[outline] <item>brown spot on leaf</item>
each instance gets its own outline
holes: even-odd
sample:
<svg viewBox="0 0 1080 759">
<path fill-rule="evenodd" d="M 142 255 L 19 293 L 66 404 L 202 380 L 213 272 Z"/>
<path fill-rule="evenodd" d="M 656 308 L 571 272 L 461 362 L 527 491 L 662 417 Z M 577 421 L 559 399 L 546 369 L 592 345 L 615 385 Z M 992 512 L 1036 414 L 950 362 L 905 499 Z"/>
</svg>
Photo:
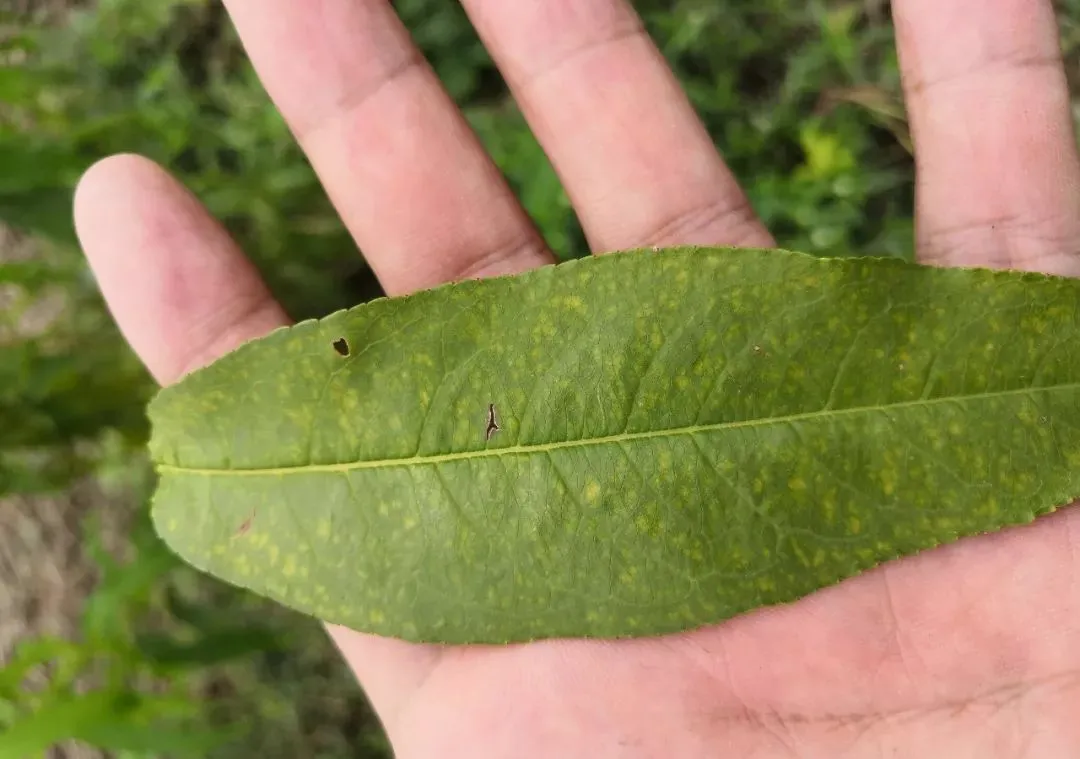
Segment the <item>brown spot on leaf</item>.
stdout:
<svg viewBox="0 0 1080 759">
<path fill-rule="evenodd" d="M 249 517 L 242 523 L 234 534 L 232 538 L 239 538 L 248 532 L 252 525 L 255 515 L 254 510 Z"/>
</svg>

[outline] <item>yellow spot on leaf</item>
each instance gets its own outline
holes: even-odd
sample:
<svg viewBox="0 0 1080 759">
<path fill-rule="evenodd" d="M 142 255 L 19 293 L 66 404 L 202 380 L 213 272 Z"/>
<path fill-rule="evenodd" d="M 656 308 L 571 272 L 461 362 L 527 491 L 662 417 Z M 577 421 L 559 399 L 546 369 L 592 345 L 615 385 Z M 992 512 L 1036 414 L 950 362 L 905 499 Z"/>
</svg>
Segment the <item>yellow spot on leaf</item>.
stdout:
<svg viewBox="0 0 1080 759">
<path fill-rule="evenodd" d="M 590 503 L 594 503 L 599 499 L 601 492 L 601 488 L 599 484 L 593 480 L 587 483 L 584 493 L 586 500 Z"/>
</svg>

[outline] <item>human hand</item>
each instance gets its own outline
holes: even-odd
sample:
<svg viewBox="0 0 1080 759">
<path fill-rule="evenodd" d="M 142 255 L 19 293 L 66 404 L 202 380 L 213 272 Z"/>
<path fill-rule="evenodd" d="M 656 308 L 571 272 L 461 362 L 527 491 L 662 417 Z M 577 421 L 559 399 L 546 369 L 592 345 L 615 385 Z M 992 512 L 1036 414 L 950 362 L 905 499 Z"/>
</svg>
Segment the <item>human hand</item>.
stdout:
<svg viewBox="0 0 1080 759">
<path fill-rule="evenodd" d="M 1080 757 L 1080 513 L 1073 507 L 1033 523 L 896 561 L 786 606 L 765 609 L 689 634 L 615 642 L 554 640 L 521 645 L 457 647 L 409 644 L 332 627 L 331 633 L 369 695 L 400 757 L 959 757 Z M 383 0 L 225 0 L 256 67 L 386 290 L 396 295 L 449 280 L 520 271 L 554 259 Z M 947 265 L 984 264 L 1080 275 L 1080 169 L 1050 0 L 892 0 L 918 167 L 918 242 L 921 259 Z M 463 0 L 569 192 L 594 251 L 679 244 L 773 245 L 625 0 Z M 242 254 L 192 197 L 151 163 L 130 156 L 108 159 L 87 172 L 76 197 L 77 230 L 112 310 L 130 343 L 163 385 L 287 320 Z"/>
</svg>

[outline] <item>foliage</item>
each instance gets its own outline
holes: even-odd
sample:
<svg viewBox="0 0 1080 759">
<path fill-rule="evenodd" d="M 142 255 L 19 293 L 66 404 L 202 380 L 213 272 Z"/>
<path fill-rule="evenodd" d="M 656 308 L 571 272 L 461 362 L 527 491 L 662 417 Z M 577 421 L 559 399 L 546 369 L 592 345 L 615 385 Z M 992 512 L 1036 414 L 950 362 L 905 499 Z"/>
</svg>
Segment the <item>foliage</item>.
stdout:
<svg viewBox="0 0 1080 759">
<path fill-rule="evenodd" d="M 74 245 L 69 202 L 76 179 L 91 162 L 115 152 L 139 152 L 162 162 L 199 195 L 248 250 L 295 318 L 318 316 L 379 292 L 283 122 L 266 99 L 217 3 L 210 0 L 101 0 L 54 26 L 0 20 L 0 220 L 37 237 L 35 257 L 0 260 L 0 476 L 0 493 L 64 489 L 77 477 L 146 470 L 140 452 L 148 434 L 142 408 L 154 388 L 112 324 Z M 907 257 L 911 248 L 911 167 L 889 26 L 864 0 L 726 0 L 638 0 L 639 9 L 760 213 L 787 247 L 845 255 L 872 252 Z M 225 754 L 346 756 L 369 750 L 380 756 L 378 728 L 317 628 L 286 614 L 280 622 L 302 641 L 289 656 L 265 650 L 226 668 L 196 657 L 164 669 L 129 636 L 103 646 L 87 633 L 80 642 L 41 643 L 37 654 L 82 663 L 107 658 L 118 671 L 164 678 L 172 699 L 203 678 L 217 679 L 203 717 L 256 721 L 260 726 Z M 585 254 L 584 238 L 555 175 L 455 1 L 399 0 L 394 5 L 554 248 L 566 258 Z M 140 588 L 124 601 L 133 630 L 153 617 L 195 634 L 168 609 L 166 588 L 178 582 L 205 613 L 226 619 L 229 608 L 262 618 L 274 610 L 158 564 L 152 538 L 135 533 L 133 558 L 109 571 Z M 194 713 L 152 699 L 153 688 L 118 686 L 81 708 L 99 715 L 196 719 Z M 19 690 L 4 719 L 42 713 L 51 698 Z M 70 693 L 70 680 L 53 677 L 56 693 Z M 1072 23 L 1064 31 L 1073 46 L 1080 37 Z M 20 656 L 34 658 L 33 643 Z"/>
<path fill-rule="evenodd" d="M 138 3 L 133 0 L 102 0 L 91 10 L 72 13 L 65 25 L 36 29 L 7 43 L 28 61 L 5 69 L 10 84 L 0 90 L 9 112 L 0 129 L 0 160 L 6 168 L 0 189 L 0 214 L 7 222 L 73 244 L 69 193 L 81 172 L 95 160 L 121 151 L 145 154 L 171 168 L 254 253 L 280 295 L 300 319 L 324 307 L 347 302 L 345 286 L 324 274 L 355 258 L 354 249 L 308 165 L 237 49 L 218 5 L 199 0 Z M 304 250 L 304 265 L 297 265 L 296 250 Z"/>
<path fill-rule="evenodd" d="M 351 749 L 369 747 L 371 756 L 384 756 L 387 747 L 367 704 L 339 664 L 321 631 L 310 624 L 298 624 L 296 616 L 219 584 L 211 584 L 184 566 L 157 536 L 146 509 L 138 509 L 128 534 L 126 556 L 118 557 L 104 547 L 102 526 L 90 518 L 84 546 L 99 567 L 96 587 L 85 603 L 76 640 L 44 637 L 24 639 L 0 671 L 0 757 L 42 756 L 47 747 L 73 739 L 106 749 L 122 759 L 150 759 L 154 757 L 234 757 L 240 748 L 254 755 L 287 757 L 325 750 L 327 756 L 352 756 Z M 145 501 L 152 484 L 145 461 L 132 462 L 126 453 L 124 461 L 109 461 L 95 473 L 118 507 L 126 500 Z M 334 732 L 316 726 L 334 719 Z M 266 680 L 281 681 L 269 688 Z"/>
<path fill-rule="evenodd" d="M 1016 272 L 930 267 L 884 258 L 820 258 L 784 251 L 683 248 L 594 256 L 509 278 L 468 281 L 366 304 L 257 339 L 161 392 L 149 406 L 154 432 L 149 447 L 161 477 L 153 509 L 158 532 L 181 556 L 208 572 L 325 620 L 357 630 L 423 642 L 504 643 L 551 637 L 619 637 L 677 632 L 718 622 L 759 606 L 788 602 L 896 557 L 1033 519 L 1080 495 L 1080 280 Z M 332 343 L 357 346 L 345 357 Z"/>
<path fill-rule="evenodd" d="M 231 616 L 217 608 L 211 613 L 185 598 L 175 583 L 178 560 L 157 538 L 144 512 L 129 536 L 133 555 L 123 564 L 110 556 L 93 536 L 88 545 L 100 568 L 99 583 L 84 607 L 79 642 L 46 637 L 24 640 L 0 674 L 0 757 L 41 756 L 51 745 L 73 738 L 120 753 L 126 757 L 207 756 L 210 751 L 243 734 L 242 723 L 220 728 L 207 725 L 200 703 L 191 697 L 207 666 L 269 650 L 281 650 L 288 644 L 284 633 L 245 616 Z"/>
</svg>

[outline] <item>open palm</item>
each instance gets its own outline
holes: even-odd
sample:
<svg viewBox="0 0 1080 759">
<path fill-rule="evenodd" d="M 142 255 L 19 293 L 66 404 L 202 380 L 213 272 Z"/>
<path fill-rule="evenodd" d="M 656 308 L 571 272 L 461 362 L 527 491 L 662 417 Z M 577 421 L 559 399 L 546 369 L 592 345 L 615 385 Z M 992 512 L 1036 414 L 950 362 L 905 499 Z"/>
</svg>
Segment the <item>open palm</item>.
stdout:
<svg viewBox="0 0 1080 759">
<path fill-rule="evenodd" d="M 500 647 L 444 647 L 410 644 L 335 628 L 330 631 L 371 698 L 400 757 L 1078 757 L 1080 748 L 1080 513 L 1073 507 L 1031 524 L 897 561 L 786 606 L 766 609 L 690 634 L 629 641 L 555 641 Z M 450 280 L 521 271 L 554 259 L 384 0 L 225 0 L 255 65 L 387 292 L 399 294 Z M 1080 275 L 1080 173 L 1051 0 L 892 0 L 917 157 L 919 254 L 925 262 L 1006 266 Z M 692 243 L 767 246 L 773 245 L 626 0 L 462 0 L 564 184 L 595 251 Z M 236 246 L 193 198 L 159 168 L 140 158 L 120 155 L 89 170 L 75 199 L 79 235 L 123 333 L 161 383 L 167 383 L 287 320 Z"/>
</svg>

